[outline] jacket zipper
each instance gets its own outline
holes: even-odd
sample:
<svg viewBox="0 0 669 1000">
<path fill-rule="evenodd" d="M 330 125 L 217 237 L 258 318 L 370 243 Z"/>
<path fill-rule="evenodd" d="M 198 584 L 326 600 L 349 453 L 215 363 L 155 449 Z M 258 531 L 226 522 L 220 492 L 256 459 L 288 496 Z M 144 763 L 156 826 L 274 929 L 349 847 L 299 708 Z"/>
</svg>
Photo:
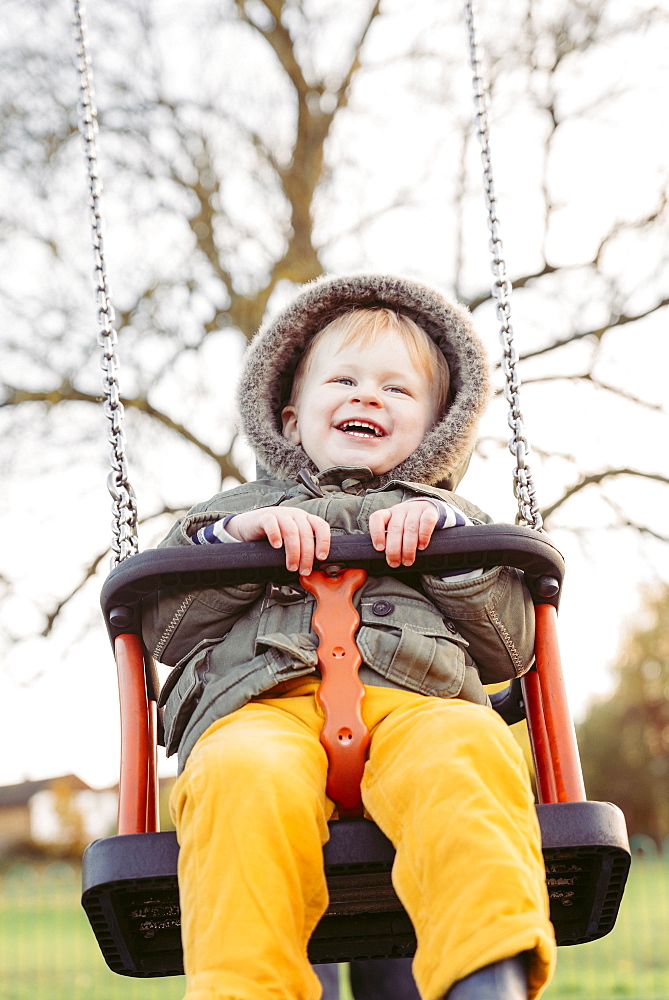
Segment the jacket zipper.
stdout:
<svg viewBox="0 0 669 1000">
<path fill-rule="evenodd" d="M 155 659 L 160 660 L 161 656 L 189 607 L 196 595 L 192 593 L 185 598 L 162 635 L 152 654 Z"/>
</svg>

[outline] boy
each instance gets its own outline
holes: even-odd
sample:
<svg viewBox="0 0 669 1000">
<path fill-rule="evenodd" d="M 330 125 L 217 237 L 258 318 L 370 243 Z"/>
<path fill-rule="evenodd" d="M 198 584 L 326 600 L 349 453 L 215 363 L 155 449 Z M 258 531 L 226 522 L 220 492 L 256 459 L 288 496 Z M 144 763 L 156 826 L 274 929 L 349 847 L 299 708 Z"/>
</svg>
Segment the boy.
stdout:
<svg viewBox="0 0 669 1000">
<path fill-rule="evenodd" d="M 550 976 L 554 954 L 538 828 L 525 763 L 505 724 L 491 711 L 483 686 L 527 671 L 533 658 L 533 613 L 529 596 L 516 570 L 499 568 L 447 577 L 424 575 L 414 587 L 393 576 L 369 578 L 354 599 L 362 618 L 356 641 L 362 655 L 363 716 L 372 736 L 361 789 L 365 808 L 397 848 L 392 881 L 416 928 L 418 944 L 413 971 L 424 1000 L 518 1000 L 538 995 Z M 316 700 L 316 638 L 311 628 L 313 600 L 297 583 L 289 589 L 247 584 L 222 590 L 162 591 L 146 610 L 144 635 L 154 657 L 175 666 L 163 689 L 167 753 L 179 752 L 180 773 L 170 802 L 180 844 L 179 874 L 187 1000 L 317 1000 L 320 987 L 305 954 L 310 934 L 328 905 L 321 853 L 334 805 L 325 795 L 327 761 L 319 737 L 323 717 Z M 391 567 L 411 565 L 434 531 L 489 521 L 485 513 L 451 492 L 465 472 L 488 391 L 487 361 L 465 311 L 424 286 L 399 278 L 362 275 L 322 280 L 306 288 L 250 346 L 239 396 L 243 425 L 268 476 L 230 491 L 192 509 L 163 542 L 172 546 L 266 539 L 284 548 L 287 568 L 309 575 L 315 560 L 327 559 L 331 534 L 368 533 Z"/>
</svg>

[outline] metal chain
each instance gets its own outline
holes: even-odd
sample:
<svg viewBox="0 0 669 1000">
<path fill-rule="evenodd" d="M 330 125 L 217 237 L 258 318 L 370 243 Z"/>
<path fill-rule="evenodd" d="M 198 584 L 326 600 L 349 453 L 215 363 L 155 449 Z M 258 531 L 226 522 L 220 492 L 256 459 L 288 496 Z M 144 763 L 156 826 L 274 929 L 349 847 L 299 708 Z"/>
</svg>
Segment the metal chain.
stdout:
<svg viewBox="0 0 669 1000">
<path fill-rule="evenodd" d="M 489 246 L 492 258 L 491 267 L 493 274 L 492 293 L 500 326 L 500 338 L 503 350 L 502 367 L 505 378 L 505 396 L 509 404 L 508 422 L 513 432 L 508 446 L 516 462 L 514 473 L 514 491 L 518 504 L 516 523 L 540 530 L 543 522 L 538 507 L 531 469 L 527 463 L 530 447 L 525 432 L 519 397 L 520 379 L 517 369 L 518 355 L 513 343 L 514 336 L 511 321 L 510 298 L 512 285 L 506 275 L 506 264 L 504 259 L 493 177 L 489 137 L 488 93 L 478 35 L 475 0 L 465 0 L 465 14 L 469 37 L 470 58 L 473 76 L 476 130 L 482 153 L 484 189 L 490 235 Z"/>
<path fill-rule="evenodd" d="M 121 402 L 118 378 L 117 333 L 114 327 L 114 311 L 111 303 L 103 243 L 103 223 L 101 213 L 101 183 L 98 171 L 97 139 L 98 125 L 83 0 L 74 0 L 74 20 L 76 51 L 76 64 L 79 81 L 79 129 L 82 135 L 88 172 L 94 265 L 94 277 L 96 289 L 98 327 L 97 340 L 102 350 L 101 367 L 103 371 L 104 411 L 109 423 L 108 440 L 111 446 L 110 451 L 111 471 L 106 481 L 112 499 L 112 568 L 129 556 L 138 552 L 136 498 L 128 478 L 123 427 L 124 408 Z"/>
</svg>

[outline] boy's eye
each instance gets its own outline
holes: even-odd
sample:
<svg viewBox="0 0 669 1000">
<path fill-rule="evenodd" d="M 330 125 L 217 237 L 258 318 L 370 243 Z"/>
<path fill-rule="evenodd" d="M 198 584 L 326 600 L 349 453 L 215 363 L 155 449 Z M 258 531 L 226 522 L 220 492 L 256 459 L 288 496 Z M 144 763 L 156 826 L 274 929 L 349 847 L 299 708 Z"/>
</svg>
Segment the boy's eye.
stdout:
<svg viewBox="0 0 669 1000">
<path fill-rule="evenodd" d="M 332 381 L 339 384 L 350 385 L 354 385 L 354 380 L 350 377 L 342 376 L 340 377 L 336 377 L 332 379 Z"/>
<path fill-rule="evenodd" d="M 386 387 L 387 391 L 395 392 L 403 394 L 408 394 L 406 389 L 400 386 L 392 385 Z"/>
</svg>

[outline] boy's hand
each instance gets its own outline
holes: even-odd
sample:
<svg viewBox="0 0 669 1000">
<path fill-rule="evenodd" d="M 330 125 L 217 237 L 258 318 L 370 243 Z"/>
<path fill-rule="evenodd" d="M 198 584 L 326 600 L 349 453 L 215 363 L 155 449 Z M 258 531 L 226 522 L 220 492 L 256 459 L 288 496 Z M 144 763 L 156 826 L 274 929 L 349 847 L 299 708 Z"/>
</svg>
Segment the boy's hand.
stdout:
<svg viewBox="0 0 669 1000">
<path fill-rule="evenodd" d="M 425 548 L 428 544 L 439 518 L 439 513 L 435 505 L 427 501 L 413 501 L 408 503 L 400 503 L 389 508 L 374 511 L 369 517 L 369 530 L 372 543 L 379 552 L 385 549 L 387 564 L 394 568 L 402 565 L 409 566 L 413 564 L 417 551 Z"/>
<path fill-rule="evenodd" d="M 315 558 L 321 560 L 327 558 L 330 546 L 330 526 L 323 518 L 308 513 L 301 508 L 273 506 L 237 514 L 225 526 L 229 534 L 241 541 L 255 541 L 266 537 L 273 547 L 278 548 L 284 544 L 287 570 L 307 575 L 311 572 Z"/>
</svg>

